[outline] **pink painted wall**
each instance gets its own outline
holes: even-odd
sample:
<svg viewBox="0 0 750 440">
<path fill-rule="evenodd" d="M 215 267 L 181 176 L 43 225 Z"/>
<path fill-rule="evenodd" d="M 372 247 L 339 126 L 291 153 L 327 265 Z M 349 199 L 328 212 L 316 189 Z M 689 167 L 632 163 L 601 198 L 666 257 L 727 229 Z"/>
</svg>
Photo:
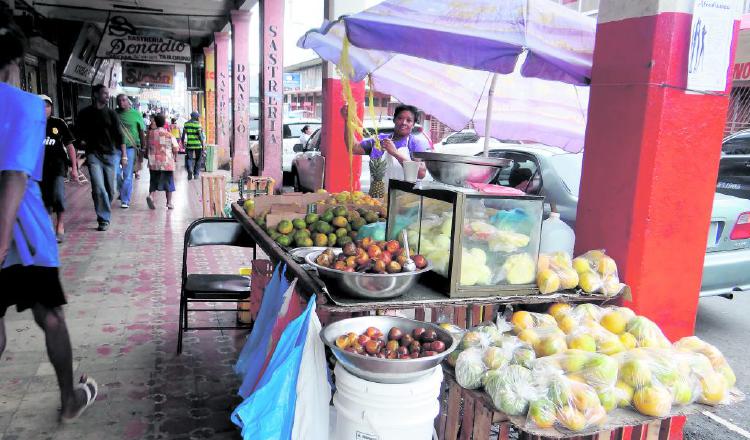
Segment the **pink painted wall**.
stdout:
<svg viewBox="0 0 750 440">
<path fill-rule="evenodd" d="M 232 29 L 233 66 L 232 73 L 233 93 L 232 97 L 233 105 L 233 137 L 232 178 L 237 179 L 249 173 L 250 159 L 248 131 L 249 119 L 249 57 L 250 51 L 248 44 L 250 39 L 249 26 L 251 14 L 247 11 L 235 10 L 231 11 Z"/>
</svg>

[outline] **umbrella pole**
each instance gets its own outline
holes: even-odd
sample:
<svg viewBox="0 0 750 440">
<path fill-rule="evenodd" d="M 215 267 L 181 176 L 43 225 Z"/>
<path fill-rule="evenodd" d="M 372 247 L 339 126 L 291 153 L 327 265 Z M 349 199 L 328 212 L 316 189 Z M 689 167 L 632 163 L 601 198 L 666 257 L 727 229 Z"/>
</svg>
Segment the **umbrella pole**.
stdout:
<svg viewBox="0 0 750 440">
<path fill-rule="evenodd" d="M 491 117 L 493 106 L 493 98 L 498 74 L 493 72 L 491 83 L 488 94 L 488 102 L 485 122 L 484 139 L 484 148 L 483 157 L 488 157 L 488 153 L 490 138 L 490 127 Z"/>
</svg>

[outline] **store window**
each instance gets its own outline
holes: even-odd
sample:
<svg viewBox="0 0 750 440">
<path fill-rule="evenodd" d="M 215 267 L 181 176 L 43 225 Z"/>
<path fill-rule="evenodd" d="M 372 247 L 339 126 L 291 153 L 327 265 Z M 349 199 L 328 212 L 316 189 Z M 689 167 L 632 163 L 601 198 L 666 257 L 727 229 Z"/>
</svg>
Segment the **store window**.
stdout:
<svg viewBox="0 0 750 440">
<path fill-rule="evenodd" d="M 21 70 L 21 88 L 30 93 L 37 94 L 41 93 L 40 83 L 39 64 L 38 58 L 27 53 L 24 57 L 24 61 Z"/>
</svg>

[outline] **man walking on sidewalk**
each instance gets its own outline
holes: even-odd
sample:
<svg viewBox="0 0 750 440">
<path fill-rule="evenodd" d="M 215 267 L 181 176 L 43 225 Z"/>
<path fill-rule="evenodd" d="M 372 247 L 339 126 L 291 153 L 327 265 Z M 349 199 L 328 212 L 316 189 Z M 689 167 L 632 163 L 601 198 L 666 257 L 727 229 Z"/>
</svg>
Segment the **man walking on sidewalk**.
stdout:
<svg viewBox="0 0 750 440">
<path fill-rule="evenodd" d="M 182 138 L 186 153 L 187 164 L 188 180 L 198 179 L 202 163 L 202 157 L 204 145 L 203 140 L 203 135 L 199 119 L 199 112 L 191 112 L 191 119 L 184 124 L 183 133 Z"/>
<path fill-rule="evenodd" d="M 109 99 L 109 90 L 103 84 L 97 84 L 92 89 L 93 104 L 80 112 L 76 120 L 78 136 L 85 151 L 91 181 L 92 193 L 98 224 L 97 230 L 106 231 L 109 227 L 111 216 L 111 207 L 115 194 L 115 175 L 119 148 L 120 166 L 125 167 L 128 163 L 128 158 L 118 116 L 113 110 L 107 107 Z"/>
<path fill-rule="evenodd" d="M 117 111 L 120 121 L 122 134 L 126 145 L 126 154 L 127 162 L 122 166 L 122 153 L 118 149 L 118 161 L 120 165 L 117 169 L 116 177 L 121 209 L 128 209 L 132 192 L 133 171 L 133 167 L 136 162 L 136 151 L 146 146 L 144 133 L 145 127 L 142 116 L 138 111 L 132 109 L 131 103 L 127 95 L 123 94 L 119 94 L 116 99 L 118 108 Z"/>
<path fill-rule="evenodd" d="M 19 74 L 25 48 L 25 37 L 12 21 L 9 12 L 0 4 L 0 81 L 0 189 L 0 285 L 2 289 L 0 296 L 0 356 L 5 349 L 6 341 L 4 318 L 7 308 L 15 305 L 18 311 L 31 309 L 35 321 L 44 332 L 48 357 L 54 368 L 60 389 L 61 407 L 60 419 L 64 422 L 72 421 L 94 402 L 98 391 L 95 381 L 82 376 L 78 382 L 74 381 L 71 343 L 62 308 L 66 302 L 60 281 L 58 251 L 53 228 L 43 204 L 39 183 L 42 178 L 46 119 L 43 100 L 16 87 L 20 82 Z"/>
</svg>

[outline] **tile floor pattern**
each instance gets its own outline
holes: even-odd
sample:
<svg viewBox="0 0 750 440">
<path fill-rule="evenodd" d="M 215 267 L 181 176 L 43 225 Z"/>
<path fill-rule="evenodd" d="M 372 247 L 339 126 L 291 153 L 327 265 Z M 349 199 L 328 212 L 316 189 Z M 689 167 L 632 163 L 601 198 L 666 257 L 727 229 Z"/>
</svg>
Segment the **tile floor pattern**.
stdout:
<svg viewBox="0 0 750 440">
<path fill-rule="evenodd" d="M 75 374 L 87 373 L 100 384 L 100 393 L 97 401 L 78 422 L 64 426 L 57 425 L 59 395 L 53 369 L 46 356 L 43 334 L 34 323 L 30 312 L 18 313 L 13 308 L 6 314 L 7 348 L 0 360 L 0 438 L 5 440 L 42 439 L 237 439 L 240 435 L 229 419 L 230 412 L 241 400 L 236 394 L 239 382 L 232 369 L 246 336 L 246 331 L 191 331 L 186 334 L 183 356 L 176 356 L 176 346 L 183 234 L 188 224 L 200 215 L 200 181 L 187 181 L 184 168 L 176 172 L 175 210 L 167 211 L 163 193 L 157 195 L 157 210 L 149 210 L 145 202 L 149 174 L 143 171 L 136 181 L 130 210 L 121 210 L 118 201 L 114 203 L 111 227 L 108 232 L 97 232 L 90 187 L 69 183 L 66 239 L 60 248 L 62 277 L 68 301 L 65 311 L 72 340 Z M 193 253 L 190 262 L 191 271 L 209 273 L 235 273 L 238 266 L 249 265 L 251 253 L 230 248 L 209 248 Z M 190 322 L 217 322 L 232 326 L 235 313 L 194 312 Z"/>
</svg>

